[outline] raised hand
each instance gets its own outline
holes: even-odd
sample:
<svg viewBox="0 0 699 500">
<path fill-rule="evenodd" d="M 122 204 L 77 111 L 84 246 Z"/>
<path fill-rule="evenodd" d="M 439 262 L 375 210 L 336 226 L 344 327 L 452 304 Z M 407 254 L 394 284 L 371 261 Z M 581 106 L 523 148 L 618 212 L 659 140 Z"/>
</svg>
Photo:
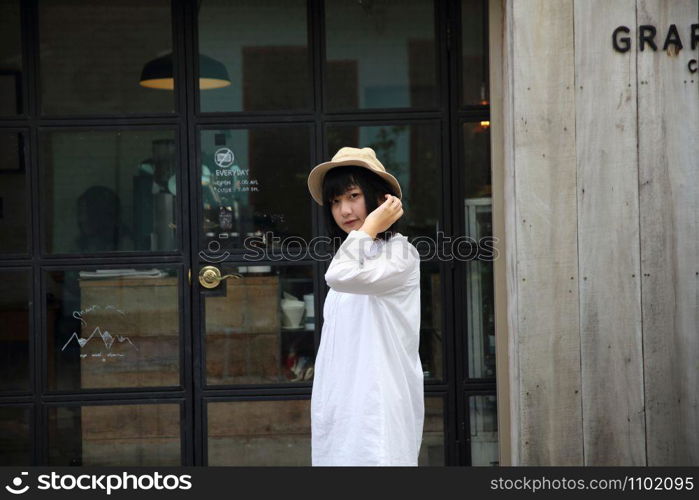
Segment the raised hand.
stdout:
<svg viewBox="0 0 699 500">
<path fill-rule="evenodd" d="M 402 201 L 397 197 L 386 193 L 385 198 L 387 199 L 367 216 L 360 230 L 364 231 L 374 238 L 379 233 L 386 230 L 403 215 Z"/>
</svg>

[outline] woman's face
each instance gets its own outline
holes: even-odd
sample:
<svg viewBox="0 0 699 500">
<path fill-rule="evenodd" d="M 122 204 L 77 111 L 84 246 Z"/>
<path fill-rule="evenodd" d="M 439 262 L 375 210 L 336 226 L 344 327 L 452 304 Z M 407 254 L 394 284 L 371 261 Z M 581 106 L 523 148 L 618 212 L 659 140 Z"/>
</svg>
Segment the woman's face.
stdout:
<svg viewBox="0 0 699 500">
<path fill-rule="evenodd" d="M 359 229 L 363 224 L 367 214 L 364 196 L 363 192 L 359 186 L 352 186 L 342 195 L 337 197 L 331 201 L 331 212 L 336 223 L 341 229 L 347 233 L 353 230 Z"/>
</svg>

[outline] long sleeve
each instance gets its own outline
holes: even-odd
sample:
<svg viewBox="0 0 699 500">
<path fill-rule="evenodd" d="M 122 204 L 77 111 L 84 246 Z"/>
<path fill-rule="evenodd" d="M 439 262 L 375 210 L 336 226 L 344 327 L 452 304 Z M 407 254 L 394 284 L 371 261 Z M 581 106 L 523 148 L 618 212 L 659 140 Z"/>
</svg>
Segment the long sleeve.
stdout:
<svg viewBox="0 0 699 500">
<path fill-rule="evenodd" d="M 338 250 L 331 263 L 325 275 L 326 282 L 332 289 L 341 292 L 370 295 L 381 295 L 392 292 L 408 283 L 416 268 L 419 268 L 419 255 L 416 249 L 406 241 L 405 244 L 388 244 L 375 256 L 370 256 L 369 250 L 373 242 L 371 236 L 362 231 L 352 230 Z"/>
</svg>

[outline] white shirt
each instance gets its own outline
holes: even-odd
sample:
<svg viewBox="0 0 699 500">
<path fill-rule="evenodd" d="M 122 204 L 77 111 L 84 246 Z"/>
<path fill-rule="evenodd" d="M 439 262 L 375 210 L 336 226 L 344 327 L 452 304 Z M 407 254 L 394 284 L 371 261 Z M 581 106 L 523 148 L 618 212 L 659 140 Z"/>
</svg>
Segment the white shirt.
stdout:
<svg viewBox="0 0 699 500">
<path fill-rule="evenodd" d="M 422 437 L 424 417 L 423 372 L 419 356 L 420 300 L 420 259 L 417 250 L 405 237 L 396 232 L 388 242 L 373 239 L 364 231 L 352 230 L 338 250 L 324 276 L 330 288 L 324 306 L 322 336 L 315 364 L 311 406 L 312 434 L 312 462 L 314 466 L 324 465 L 351 466 L 392 465 L 416 466 Z"/>
</svg>

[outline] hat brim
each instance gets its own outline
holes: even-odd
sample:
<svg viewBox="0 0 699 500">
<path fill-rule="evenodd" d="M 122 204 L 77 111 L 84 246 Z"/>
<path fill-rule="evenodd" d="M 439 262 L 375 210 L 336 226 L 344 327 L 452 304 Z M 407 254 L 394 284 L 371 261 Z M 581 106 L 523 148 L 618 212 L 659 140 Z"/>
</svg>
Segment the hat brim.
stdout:
<svg viewBox="0 0 699 500">
<path fill-rule="evenodd" d="M 320 205 L 323 205 L 322 194 L 322 187 L 324 178 L 326 173 L 333 168 L 343 166 L 348 166 L 353 165 L 363 167 L 387 181 L 395 190 L 399 199 L 402 199 L 402 191 L 399 183 L 395 177 L 387 172 L 376 171 L 369 163 L 359 159 L 349 159 L 338 161 L 330 161 L 319 164 L 310 171 L 307 181 L 309 191 L 314 200 Z"/>
</svg>

